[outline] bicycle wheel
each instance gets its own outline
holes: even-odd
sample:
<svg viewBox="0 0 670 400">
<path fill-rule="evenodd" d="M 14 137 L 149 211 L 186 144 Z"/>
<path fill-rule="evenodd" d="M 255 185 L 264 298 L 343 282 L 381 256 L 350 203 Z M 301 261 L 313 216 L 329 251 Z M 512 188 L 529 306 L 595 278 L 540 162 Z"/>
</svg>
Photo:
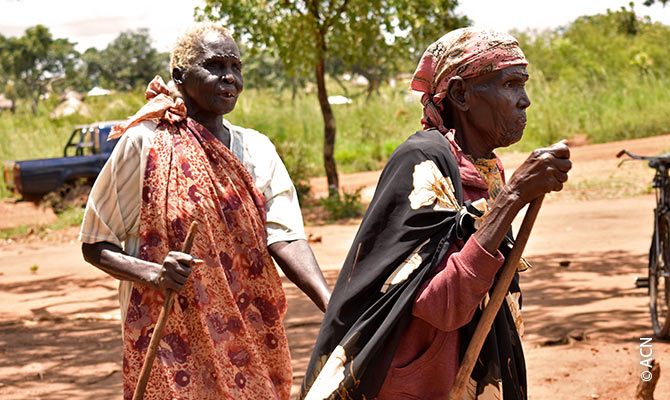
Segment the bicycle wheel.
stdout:
<svg viewBox="0 0 670 400">
<path fill-rule="evenodd" d="M 669 311 L 670 307 L 670 266 L 668 262 L 670 259 L 670 215 L 664 214 L 659 218 L 657 227 L 658 237 L 657 242 L 655 237 L 650 251 L 649 272 L 649 284 L 650 306 L 651 316 L 654 333 L 658 338 L 666 338 L 670 337 L 670 316 Z M 658 248 L 656 248 L 656 243 L 658 243 Z"/>
</svg>

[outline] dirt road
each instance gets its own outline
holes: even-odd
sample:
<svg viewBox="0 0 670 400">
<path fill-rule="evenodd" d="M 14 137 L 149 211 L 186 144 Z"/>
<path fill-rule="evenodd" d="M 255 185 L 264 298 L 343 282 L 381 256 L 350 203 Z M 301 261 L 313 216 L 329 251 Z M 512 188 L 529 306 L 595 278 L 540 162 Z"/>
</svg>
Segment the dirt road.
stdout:
<svg viewBox="0 0 670 400">
<path fill-rule="evenodd" d="M 624 146 L 639 153 L 653 154 L 670 147 L 670 135 L 627 142 L 578 147 L 572 149 L 574 168 L 564 193 L 547 196 L 525 254 L 535 267 L 522 275 L 526 332 L 524 339 L 531 399 L 632 399 L 641 372 L 640 337 L 651 337 L 646 291 L 634 287 L 634 276 L 644 274 L 652 224 L 653 194 L 648 190 L 652 172 L 642 163 L 628 163 L 619 169 L 614 154 Z M 117 399 L 121 397 L 120 326 L 115 281 L 81 260 L 75 228 L 40 238 L 35 235 L 10 241 L 0 241 L 0 348 L 0 399 Z M 302 378 L 322 315 L 292 284 L 285 280 L 289 309 L 285 321 L 292 353 L 296 388 Z M 332 286 L 357 228 L 357 221 L 342 225 L 310 226 L 306 232 L 321 241 L 311 245 Z M 2 228 L 25 222 L 44 222 L 54 217 L 23 204 L 1 203 Z M 670 399 L 670 343 L 652 339 L 653 357 L 661 363 L 662 373 L 656 392 L 656 399 Z M 372 196 L 378 172 L 342 176 L 343 185 L 349 189 L 363 187 L 364 196 Z M 502 154 L 509 174 L 525 158 L 525 154 Z M 312 182 L 316 193 L 325 192 L 325 183 L 318 179 Z"/>
</svg>

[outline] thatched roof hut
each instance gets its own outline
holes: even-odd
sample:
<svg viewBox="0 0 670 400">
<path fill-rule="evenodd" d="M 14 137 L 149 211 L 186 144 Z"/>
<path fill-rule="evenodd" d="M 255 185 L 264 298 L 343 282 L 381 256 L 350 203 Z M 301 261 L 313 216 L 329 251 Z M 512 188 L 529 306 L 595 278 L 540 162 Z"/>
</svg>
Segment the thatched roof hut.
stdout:
<svg viewBox="0 0 670 400">
<path fill-rule="evenodd" d="M 15 104 L 13 100 L 6 98 L 3 93 L 2 95 L 0 92 L 0 110 L 12 110 L 12 112 L 15 108 Z"/>
</svg>

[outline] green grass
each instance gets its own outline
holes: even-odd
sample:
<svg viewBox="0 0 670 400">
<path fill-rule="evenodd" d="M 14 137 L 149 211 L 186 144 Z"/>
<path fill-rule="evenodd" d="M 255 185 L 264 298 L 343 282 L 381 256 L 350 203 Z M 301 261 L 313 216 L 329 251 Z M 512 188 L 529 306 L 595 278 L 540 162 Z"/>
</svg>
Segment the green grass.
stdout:
<svg viewBox="0 0 670 400">
<path fill-rule="evenodd" d="M 352 96 L 352 104 L 332 105 L 336 120 L 337 131 L 335 157 L 338 165 L 339 172 L 346 173 L 379 169 L 394 149 L 411 134 L 420 128 L 421 107 L 419 101 L 402 93 L 400 89 L 385 87 L 379 94 L 368 99 L 364 96 Z M 234 111 L 225 117 L 235 124 L 255 129 L 267 135 L 272 140 L 293 176 L 304 177 L 324 174 L 322 158 L 323 146 L 323 119 L 315 94 L 305 94 L 297 96 L 293 102 L 289 92 L 277 92 L 273 90 L 265 90 L 261 91 L 252 89 L 243 92 Z M 331 95 L 342 94 L 334 90 Z M 336 89 L 334 84 L 330 89 Z"/>
<path fill-rule="evenodd" d="M 546 81 L 539 71 L 535 71 L 530 67 L 531 78 L 527 88 L 532 103 L 528 111 L 528 124 L 522 141 L 506 150 L 527 151 L 578 135 L 586 135 L 592 143 L 598 143 L 653 136 L 670 133 L 670 78 L 643 77 L 633 74 L 626 77 L 611 77 L 596 84 L 583 82 L 572 83 L 561 80 Z M 401 93 L 399 88 L 384 87 L 379 95 L 367 101 L 364 96 L 354 98 L 351 104 L 333 106 L 337 123 L 337 134 L 335 155 L 339 171 L 343 173 L 380 169 L 394 148 L 420 127 L 421 107 L 418 99 Z M 227 117 L 234 123 L 259 130 L 271 138 L 293 176 L 297 178 L 324 174 L 322 164 L 323 129 L 321 113 L 315 95 L 300 95 L 293 105 L 288 93 L 250 90 L 242 95 L 235 110 Z"/>
<path fill-rule="evenodd" d="M 613 78 L 601 81 L 597 85 L 562 81 L 547 82 L 540 73 L 535 74 L 531 67 L 531 79 L 528 84 L 528 93 L 532 103 L 528 111 L 528 123 L 523 140 L 512 148 L 519 150 L 529 150 L 550 144 L 562 139 L 582 134 L 587 136 L 592 143 L 599 143 L 653 136 L 670 133 L 670 78 L 645 77 L 632 74 L 625 78 Z"/>
<path fill-rule="evenodd" d="M 670 133 L 670 78 L 641 77 L 633 75 L 602 80 L 598 84 L 582 82 L 548 81 L 530 67 L 531 78 L 527 88 L 532 104 L 528 111 L 528 125 L 522 141 L 509 149 L 526 151 L 583 133 L 594 143 L 651 136 Z M 407 95 L 406 84 L 398 88 L 382 87 L 379 95 L 369 98 L 354 95 L 351 104 L 333 105 L 337 125 L 336 156 L 339 173 L 381 169 L 394 148 L 420 127 L 421 107 L 418 98 Z M 236 124 L 256 129 L 269 136 L 277 148 L 294 180 L 303 180 L 309 177 L 322 175 L 323 121 L 315 93 L 298 95 L 293 102 L 288 91 L 262 90 L 253 89 L 244 91 L 234 111 L 226 117 Z M 145 101 L 140 91 L 86 99 L 86 103 L 91 109 L 91 116 L 77 115 L 55 120 L 48 119 L 49 112 L 57 103 L 53 100 L 42 101 L 38 116 L 33 116 L 22 106 L 15 115 L 7 112 L 0 114 L 0 161 L 59 156 L 66 141 L 75 125 L 101 120 L 122 119 L 134 113 Z M 9 195 L 2 184 L 0 198 Z M 331 85 L 332 94 L 338 94 L 336 85 Z"/>
<path fill-rule="evenodd" d="M 61 230 L 68 227 L 80 225 L 83 219 L 84 209 L 80 207 L 68 209 L 57 215 L 57 220 L 49 224 L 39 225 L 23 224 L 16 227 L 0 230 L 0 239 L 5 239 L 23 236 L 30 234 L 37 234 L 41 237 L 45 235 L 47 232 Z"/>
<path fill-rule="evenodd" d="M 528 124 L 523 139 L 510 149 L 526 151 L 577 135 L 584 135 L 594 143 L 645 137 L 670 133 L 670 61 L 667 44 L 670 40 L 670 26 L 652 22 L 635 13 L 632 8 L 604 12 L 595 16 L 581 17 L 561 28 L 539 32 L 514 32 L 529 62 L 530 80 L 527 87 L 532 104 L 528 111 Z M 328 80 L 329 95 L 346 94 L 353 99 L 351 104 L 333 105 L 337 128 L 335 155 L 340 173 L 380 169 L 395 147 L 420 127 L 421 106 L 417 97 L 408 95 L 408 82 L 400 82 L 396 88 L 385 86 L 368 100 L 362 87 L 349 87 L 346 92 L 332 80 Z M 267 89 L 250 89 L 243 93 L 234 111 L 227 117 L 234 123 L 259 130 L 271 138 L 296 182 L 324 173 L 322 158 L 323 144 L 323 121 L 314 89 L 300 92 L 293 100 L 289 90 Z M 91 114 L 52 120 L 47 116 L 59 101 L 55 96 L 40 102 L 38 115 L 33 116 L 25 104 L 19 104 L 17 113 L 0 112 L 0 161 L 59 156 L 75 124 L 123 118 L 133 114 L 145 102 L 142 87 L 132 92 L 85 99 Z M 8 196 L 6 189 L 0 185 L 0 197 Z M 410 65 L 410 60 L 400 60 L 401 64 Z"/>
</svg>

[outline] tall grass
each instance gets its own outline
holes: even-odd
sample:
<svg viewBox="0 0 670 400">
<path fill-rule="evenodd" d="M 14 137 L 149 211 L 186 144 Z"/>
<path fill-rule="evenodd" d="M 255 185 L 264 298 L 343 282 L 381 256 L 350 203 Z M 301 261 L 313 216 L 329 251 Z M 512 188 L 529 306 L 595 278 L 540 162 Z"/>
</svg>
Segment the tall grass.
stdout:
<svg viewBox="0 0 670 400">
<path fill-rule="evenodd" d="M 364 96 L 354 96 L 350 104 L 332 105 L 336 119 L 337 131 L 335 156 L 339 171 L 347 173 L 381 168 L 392 151 L 411 134 L 420 128 L 421 107 L 419 102 L 406 91 L 385 87 L 379 94 L 368 99 Z M 293 174 L 303 177 L 323 174 L 322 158 L 323 140 L 323 119 L 315 94 L 301 95 L 292 100 L 289 92 L 277 92 L 270 90 L 250 90 L 243 93 L 234 111 L 225 117 L 235 124 L 255 129 L 265 134 L 272 140 L 284 161 Z"/>
<path fill-rule="evenodd" d="M 586 135 L 593 143 L 635 138 L 669 133 L 668 126 L 670 119 L 670 60 L 667 43 L 670 39 L 670 26 L 651 22 L 635 13 L 631 4 L 630 9 L 609 10 L 601 14 L 580 17 L 567 26 L 550 31 L 536 32 L 515 32 L 530 63 L 529 70 L 532 76 L 528 88 L 533 104 L 528 111 L 529 122 L 525 140 L 516 147 L 526 149 L 578 134 Z"/>
<path fill-rule="evenodd" d="M 561 139 L 584 134 L 592 143 L 599 143 L 653 136 L 670 133 L 670 79 L 636 75 L 632 74 L 626 78 L 612 77 L 600 80 L 597 85 L 580 82 L 562 80 L 549 82 L 539 73 L 535 73 L 531 66 L 527 91 L 531 100 L 531 107 L 527 110 L 528 124 L 522 141 L 511 149 L 528 150 L 553 143 Z"/>
<path fill-rule="evenodd" d="M 634 75 L 625 78 L 613 77 L 600 80 L 597 85 L 578 81 L 548 80 L 530 66 L 531 77 L 527 88 L 532 104 L 528 111 L 528 124 L 522 141 L 509 149 L 525 151 L 580 134 L 586 135 L 593 143 L 651 136 L 670 133 L 670 78 Z M 396 88 L 382 87 L 380 93 L 368 99 L 364 95 L 352 96 L 352 104 L 332 105 L 337 123 L 336 158 L 340 173 L 380 169 L 395 147 L 420 128 L 421 106 L 418 98 L 409 94 L 404 85 Z M 295 181 L 322 174 L 323 122 L 316 94 L 302 94 L 293 99 L 289 91 L 251 89 L 243 92 L 234 111 L 225 117 L 233 123 L 258 130 L 271 138 Z M 0 113 L 0 161 L 60 156 L 65 143 L 75 125 L 103 120 L 123 119 L 132 114 L 144 104 L 143 92 L 137 91 L 87 99 L 86 103 L 92 112 L 90 116 L 77 115 L 53 120 L 47 116 L 56 103 L 52 100 L 41 101 L 38 116 L 21 107 L 16 114 Z M 9 196 L 3 184 L 0 188 L 0 197 Z"/>
<path fill-rule="evenodd" d="M 61 155 L 66 142 L 76 125 L 106 120 L 124 119 L 136 111 L 144 102 L 138 92 L 122 93 L 111 96 L 92 97 L 85 100 L 85 105 L 90 111 L 89 115 L 74 114 L 67 117 L 52 119 L 48 116 L 60 101 L 54 96 L 40 102 L 37 115 L 33 115 L 27 106 L 20 104 L 15 115 L 6 110 L 0 114 L 0 159 L 24 159 L 42 157 L 55 157 Z"/>
<path fill-rule="evenodd" d="M 546 80 L 540 71 L 534 71 L 531 64 L 527 90 L 532 103 L 528 111 L 528 124 L 521 142 L 505 150 L 527 151 L 578 135 L 584 135 L 593 143 L 598 143 L 653 136 L 670 133 L 670 78 L 631 74 L 625 78 L 611 76 L 593 84 L 584 81 Z M 366 100 L 364 96 L 354 98 L 351 104 L 333 106 L 337 123 L 337 134 L 335 156 L 341 173 L 379 169 L 394 149 L 411 134 L 420 128 L 421 106 L 418 98 L 408 94 L 406 90 L 385 86 L 378 95 Z M 292 103 L 289 93 L 251 90 L 243 94 L 233 112 L 227 117 L 234 123 L 259 130 L 271 138 L 292 174 L 298 177 L 322 175 L 323 120 L 315 95 L 301 95 Z"/>
<path fill-rule="evenodd" d="M 631 8 L 578 18 L 570 24 L 552 31 L 515 33 L 529 61 L 530 80 L 527 88 L 532 104 L 528 111 L 528 124 L 523 139 L 511 150 L 528 150 L 578 135 L 584 135 L 596 143 L 670 133 L 670 59 L 668 51 L 670 27 L 638 17 Z M 408 94 L 406 81 L 400 88 L 386 86 L 370 98 L 353 94 L 351 104 L 333 105 L 337 126 L 335 157 L 340 171 L 344 173 L 381 168 L 394 148 L 420 127 L 421 107 L 418 98 Z M 322 174 L 323 121 L 315 93 L 301 93 L 293 99 L 288 91 L 251 89 L 243 93 L 234 111 L 226 117 L 236 124 L 258 130 L 272 139 L 295 181 Z M 90 115 L 51 120 L 48 115 L 58 101 L 53 98 L 40 102 L 38 116 L 33 116 L 24 105 L 15 114 L 0 112 L 0 161 L 58 156 L 75 125 L 101 120 L 122 119 L 134 113 L 144 102 L 143 90 L 87 99 Z M 330 95 L 343 94 L 335 82 L 329 82 Z M 8 194 L 3 184 L 0 188 L 0 198 Z M 348 92 L 363 92 L 361 88 L 351 87 Z"/>
</svg>

